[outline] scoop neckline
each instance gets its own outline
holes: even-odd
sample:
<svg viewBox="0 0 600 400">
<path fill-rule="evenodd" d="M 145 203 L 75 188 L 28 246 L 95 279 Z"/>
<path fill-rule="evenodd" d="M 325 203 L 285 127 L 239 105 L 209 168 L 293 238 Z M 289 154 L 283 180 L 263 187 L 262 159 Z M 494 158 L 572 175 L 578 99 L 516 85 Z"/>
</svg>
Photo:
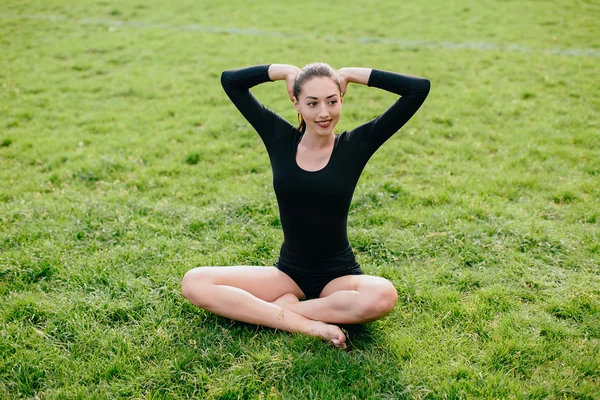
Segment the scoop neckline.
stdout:
<svg viewBox="0 0 600 400">
<path fill-rule="evenodd" d="M 301 134 L 295 145 L 295 149 L 293 156 L 293 161 L 296 167 L 300 170 L 307 173 L 317 173 L 322 171 L 326 169 L 330 164 L 336 150 L 338 142 L 339 134 L 334 134 L 334 141 L 333 148 L 329 157 L 326 164 L 322 168 L 313 171 L 307 170 L 301 167 L 300 166 L 297 161 L 297 153 L 299 144 L 305 134 Z"/>
</svg>

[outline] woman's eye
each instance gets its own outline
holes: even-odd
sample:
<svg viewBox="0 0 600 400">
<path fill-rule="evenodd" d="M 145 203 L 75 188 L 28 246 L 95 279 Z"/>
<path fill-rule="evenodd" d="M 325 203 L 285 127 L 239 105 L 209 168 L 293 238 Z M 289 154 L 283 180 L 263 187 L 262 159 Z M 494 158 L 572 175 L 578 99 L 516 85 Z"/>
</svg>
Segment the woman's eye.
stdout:
<svg viewBox="0 0 600 400">
<path fill-rule="evenodd" d="M 312 106 L 311 107 L 316 105 L 316 103 L 315 102 L 312 102 L 308 103 L 308 106 Z"/>
<path fill-rule="evenodd" d="M 337 100 L 333 100 L 329 103 L 332 105 L 337 103 Z"/>
</svg>

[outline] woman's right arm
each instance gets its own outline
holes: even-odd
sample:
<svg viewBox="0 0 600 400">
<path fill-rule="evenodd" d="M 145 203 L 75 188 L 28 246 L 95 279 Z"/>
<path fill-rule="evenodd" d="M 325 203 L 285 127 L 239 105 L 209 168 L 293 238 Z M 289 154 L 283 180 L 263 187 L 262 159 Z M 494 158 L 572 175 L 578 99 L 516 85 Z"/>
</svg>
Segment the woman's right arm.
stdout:
<svg viewBox="0 0 600 400">
<path fill-rule="evenodd" d="M 260 133 L 264 131 L 268 122 L 268 109 L 261 104 L 250 92 L 250 88 L 262 83 L 270 81 L 268 71 L 269 65 L 258 65 L 249 67 L 224 71 L 221 75 L 221 83 L 224 90 L 230 99 L 236 107 L 251 125 Z"/>
<path fill-rule="evenodd" d="M 279 80 L 286 80 L 289 94 L 291 89 L 293 97 L 293 84 L 298 68 L 290 65 L 276 64 L 269 65 L 260 65 L 224 71 L 221 75 L 221 83 L 225 92 L 234 104 L 246 119 L 257 131 L 262 137 L 272 126 L 273 118 L 282 119 L 258 101 L 250 92 L 250 88 L 262 83 Z"/>
<path fill-rule="evenodd" d="M 270 64 L 268 72 L 269 76 L 272 81 L 281 80 L 286 80 L 287 90 L 289 97 L 292 102 L 294 101 L 294 85 L 296 77 L 301 70 L 297 67 L 292 65 L 282 64 Z"/>
</svg>

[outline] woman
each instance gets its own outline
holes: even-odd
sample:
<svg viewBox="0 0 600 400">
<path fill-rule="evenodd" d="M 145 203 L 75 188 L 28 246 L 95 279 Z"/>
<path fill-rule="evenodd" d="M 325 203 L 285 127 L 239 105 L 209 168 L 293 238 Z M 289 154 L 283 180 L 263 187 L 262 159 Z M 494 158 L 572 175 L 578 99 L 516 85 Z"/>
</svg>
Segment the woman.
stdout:
<svg viewBox="0 0 600 400">
<path fill-rule="evenodd" d="M 374 152 L 412 117 L 428 95 L 430 84 L 427 79 L 367 68 L 343 68 L 335 72 L 328 64 L 314 63 L 301 69 L 290 65 L 275 64 L 225 71 L 221 77 L 223 88 L 237 108 L 261 136 L 270 157 L 284 238 L 279 257 L 274 267 L 198 267 L 185 274 L 182 284 L 183 294 L 194 304 L 223 317 L 292 332 L 300 332 L 321 338 L 345 349 L 345 335 L 336 324 L 362 324 L 381 318 L 391 311 L 398 299 L 394 285 L 384 278 L 364 275 L 354 256 L 347 237 L 346 223 L 352 195 L 363 168 Z M 401 96 L 391 107 L 378 117 L 350 131 L 337 135 L 333 131 L 339 119 L 348 83 L 362 84 L 390 91 Z M 285 79 L 289 96 L 299 114 L 300 126 L 296 128 L 257 101 L 249 89 L 257 84 Z"/>
</svg>

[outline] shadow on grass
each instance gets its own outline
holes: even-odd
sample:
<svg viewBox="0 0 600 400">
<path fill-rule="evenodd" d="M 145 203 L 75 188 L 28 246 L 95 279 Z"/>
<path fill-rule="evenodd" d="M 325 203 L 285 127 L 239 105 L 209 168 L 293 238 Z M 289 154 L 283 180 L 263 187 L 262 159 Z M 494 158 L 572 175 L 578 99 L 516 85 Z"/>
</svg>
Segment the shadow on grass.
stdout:
<svg viewBox="0 0 600 400">
<path fill-rule="evenodd" d="M 290 337 L 289 333 L 273 328 L 246 323 L 221 317 L 204 310 L 199 310 L 202 315 L 200 318 L 202 320 L 203 330 L 218 330 L 228 337 L 242 341 L 251 339 L 254 343 L 277 338 L 279 336 L 282 338 Z M 338 324 L 346 336 L 348 346 L 347 351 L 358 350 L 367 350 L 380 347 L 385 340 L 381 338 L 377 329 L 373 324 L 362 325 Z M 193 312 L 193 308 L 186 308 L 186 311 L 191 311 L 190 320 L 198 320 L 199 315 Z M 295 336 L 306 337 L 308 341 L 313 339 L 311 336 L 300 334 L 290 334 Z"/>
</svg>

